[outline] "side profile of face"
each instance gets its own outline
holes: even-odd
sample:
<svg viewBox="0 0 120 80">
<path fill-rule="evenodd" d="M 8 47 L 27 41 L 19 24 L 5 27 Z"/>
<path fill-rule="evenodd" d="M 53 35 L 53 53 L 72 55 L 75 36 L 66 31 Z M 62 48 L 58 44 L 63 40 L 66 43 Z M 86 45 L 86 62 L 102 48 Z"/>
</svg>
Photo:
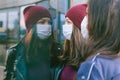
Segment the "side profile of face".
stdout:
<svg viewBox="0 0 120 80">
<path fill-rule="evenodd" d="M 46 17 L 47 18 L 41 18 L 41 19 L 37 21 L 36 26 L 36 32 L 37 36 L 41 39 L 46 39 L 51 35 L 52 29 L 51 23 L 51 19 Z"/>
<path fill-rule="evenodd" d="M 66 39 L 70 40 L 71 38 L 72 30 L 73 26 L 73 22 L 67 17 L 66 16 L 66 20 L 64 25 L 62 26 L 63 30 L 63 34 L 65 38 Z"/>
</svg>

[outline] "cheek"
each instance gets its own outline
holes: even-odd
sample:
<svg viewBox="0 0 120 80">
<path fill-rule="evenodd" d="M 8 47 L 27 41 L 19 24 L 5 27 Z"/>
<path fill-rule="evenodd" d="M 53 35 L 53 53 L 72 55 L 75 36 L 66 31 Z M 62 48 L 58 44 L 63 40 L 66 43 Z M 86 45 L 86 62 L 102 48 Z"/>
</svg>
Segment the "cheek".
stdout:
<svg viewBox="0 0 120 80">
<path fill-rule="evenodd" d="M 90 29 L 88 27 L 88 23 L 86 26 L 87 29 Z"/>
<path fill-rule="evenodd" d="M 87 23 L 86 28 L 88 32 L 89 30 L 88 24 Z"/>
</svg>

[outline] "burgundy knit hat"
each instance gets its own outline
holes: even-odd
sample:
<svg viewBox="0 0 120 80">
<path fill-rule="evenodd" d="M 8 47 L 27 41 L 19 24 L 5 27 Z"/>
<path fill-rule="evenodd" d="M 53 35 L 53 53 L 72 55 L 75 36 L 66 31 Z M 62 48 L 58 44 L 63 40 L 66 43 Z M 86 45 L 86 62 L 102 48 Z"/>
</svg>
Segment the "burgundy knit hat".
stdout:
<svg viewBox="0 0 120 80">
<path fill-rule="evenodd" d="M 48 9 L 45 8 L 41 6 L 29 6 L 25 8 L 23 13 L 24 15 L 25 23 L 27 31 L 28 33 L 29 31 L 32 27 L 33 23 L 34 24 L 40 19 L 44 17 L 48 17 L 51 18 L 50 14 L 48 10 Z"/>
<path fill-rule="evenodd" d="M 65 17 L 68 17 L 73 23 L 73 24 L 79 28 L 81 28 L 81 23 L 86 14 L 86 12 L 87 4 L 79 4 L 74 6 L 68 10 Z"/>
</svg>

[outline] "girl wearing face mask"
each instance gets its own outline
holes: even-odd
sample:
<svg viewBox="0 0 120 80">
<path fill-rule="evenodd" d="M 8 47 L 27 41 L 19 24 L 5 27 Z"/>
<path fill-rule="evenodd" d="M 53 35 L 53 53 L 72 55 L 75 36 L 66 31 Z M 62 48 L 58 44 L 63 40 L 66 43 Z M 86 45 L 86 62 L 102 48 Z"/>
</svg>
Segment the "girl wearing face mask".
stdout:
<svg viewBox="0 0 120 80">
<path fill-rule="evenodd" d="M 74 6 L 68 10 L 65 17 L 66 17 L 66 21 L 64 25 L 62 26 L 63 30 L 63 34 L 65 38 L 64 45 L 63 53 L 62 55 L 58 57 L 59 62 L 55 64 L 57 64 L 57 65 L 55 69 L 55 75 L 53 79 L 54 80 L 73 80 L 75 79 L 78 67 L 79 67 L 80 61 L 82 61 L 82 54 L 81 56 L 80 53 L 81 51 L 79 49 L 81 45 L 80 41 L 81 39 L 80 40 L 81 32 L 81 26 L 80 26 L 82 21 L 86 14 L 86 9 L 87 5 L 85 4 L 79 4 L 75 6 Z M 81 57 L 79 57 L 80 55 Z"/>
<path fill-rule="evenodd" d="M 52 21 L 51 18 L 49 11 L 45 8 L 41 6 L 28 6 L 28 7 L 24 9 L 24 13 L 25 23 L 27 31 L 27 33 L 25 37 L 15 46 L 9 49 L 7 54 L 8 54 L 5 71 L 6 73 L 5 79 L 3 80 L 13 80 L 13 77 L 16 80 L 50 80 L 50 56 L 54 39 L 53 34 L 51 22 Z"/>
<path fill-rule="evenodd" d="M 85 61 L 80 65 L 77 76 L 77 80 L 120 80 L 120 22 L 120 0 L 89 0 L 88 3 L 88 27 L 89 37 L 88 37 L 86 45 L 82 51 L 84 53 L 83 56 L 85 57 Z M 86 41 L 83 41 L 83 45 L 85 42 Z M 88 50 L 85 50 L 86 49 Z"/>
</svg>

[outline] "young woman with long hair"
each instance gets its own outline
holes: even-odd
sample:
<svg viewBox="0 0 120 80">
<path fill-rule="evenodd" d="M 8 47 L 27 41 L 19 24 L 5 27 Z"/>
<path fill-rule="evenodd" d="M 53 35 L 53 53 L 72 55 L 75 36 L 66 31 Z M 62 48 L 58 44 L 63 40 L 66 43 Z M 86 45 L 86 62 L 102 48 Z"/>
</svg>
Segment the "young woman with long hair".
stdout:
<svg viewBox="0 0 120 80">
<path fill-rule="evenodd" d="M 83 54 L 86 61 L 81 64 L 79 69 L 78 72 L 77 80 L 119 80 L 120 78 L 120 22 L 119 24 L 120 20 L 120 0 L 89 0 L 88 3 L 88 25 L 86 26 L 87 28 L 89 37 L 85 41 L 81 42 L 85 45 L 83 50 L 82 51 Z"/>
</svg>

